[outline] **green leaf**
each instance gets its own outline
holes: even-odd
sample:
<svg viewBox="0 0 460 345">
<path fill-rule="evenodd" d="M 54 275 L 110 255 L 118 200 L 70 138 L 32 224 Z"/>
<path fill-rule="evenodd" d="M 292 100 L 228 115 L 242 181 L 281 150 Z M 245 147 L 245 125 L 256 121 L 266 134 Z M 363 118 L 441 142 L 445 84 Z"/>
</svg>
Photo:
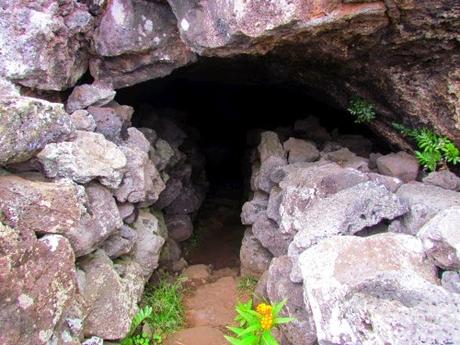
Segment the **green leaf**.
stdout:
<svg viewBox="0 0 460 345">
<path fill-rule="evenodd" d="M 277 317 L 276 319 L 275 317 L 274 323 L 277 324 L 283 324 L 291 322 L 297 319 L 290 317 Z"/>
<path fill-rule="evenodd" d="M 235 345 L 241 345 L 241 340 L 233 337 L 228 336 L 224 336 L 225 338 L 230 344 Z"/>
<path fill-rule="evenodd" d="M 273 307 L 273 313 L 276 317 L 285 305 L 287 302 L 287 300 L 284 300 L 280 302 L 275 304 Z"/>
<path fill-rule="evenodd" d="M 269 331 L 265 331 L 262 336 L 262 340 L 264 345 L 279 345 L 279 344 Z"/>
</svg>

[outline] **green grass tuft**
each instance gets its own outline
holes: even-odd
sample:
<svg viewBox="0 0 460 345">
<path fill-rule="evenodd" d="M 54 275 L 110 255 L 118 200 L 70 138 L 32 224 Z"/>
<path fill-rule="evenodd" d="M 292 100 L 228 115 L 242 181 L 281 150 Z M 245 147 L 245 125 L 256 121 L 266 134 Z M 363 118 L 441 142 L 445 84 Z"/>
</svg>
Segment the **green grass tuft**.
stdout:
<svg viewBox="0 0 460 345">
<path fill-rule="evenodd" d="M 238 283 L 238 291 L 241 293 L 245 293 L 251 296 L 254 292 L 258 282 L 258 280 L 255 276 L 248 275 L 246 276 L 241 277 Z"/>
</svg>

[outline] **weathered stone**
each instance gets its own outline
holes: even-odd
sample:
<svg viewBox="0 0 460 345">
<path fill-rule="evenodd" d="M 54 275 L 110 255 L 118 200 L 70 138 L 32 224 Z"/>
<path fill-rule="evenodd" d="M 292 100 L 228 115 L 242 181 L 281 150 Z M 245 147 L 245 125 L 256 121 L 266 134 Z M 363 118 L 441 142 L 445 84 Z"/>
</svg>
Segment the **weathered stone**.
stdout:
<svg viewBox="0 0 460 345">
<path fill-rule="evenodd" d="M 172 265 L 181 259 L 182 252 L 180 247 L 177 242 L 170 238 L 167 238 L 165 243 L 163 246 L 160 256 L 160 265 L 163 266 L 170 268 L 172 267 Z"/>
<path fill-rule="evenodd" d="M 132 320 L 137 310 L 137 303 L 140 299 L 143 291 L 144 282 L 141 267 L 135 262 L 127 260 L 123 264 L 119 264 L 123 271 L 121 275 L 116 271 L 112 262 L 103 250 L 99 250 L 94 253 L 83 258 L 78 264 L 84 272 L 86 284 L 82 292 L 86 302 L 90 307 L 89 313 L 85 319 L 84 330 L 85 336 L 97 336 L 104 339 L 121 339 L 128 333 Z"/>
<path fill-rule="evenodd" d="M 272 256 L 268 250 L 263 247 L 260 243 L 255 237 L 250 229 L 246 229 L 242 242 L 240 251 L 241 271 L 241 276 L 247 275 L 251 275 L 257 277 L 261 276 L 268 268 L 271 260 Z"/>
<path fill-rule="evenodd" d="M 241 217 L 241 221 L 243 225 L 252 225 L 256 221 L 257 217 L 262 211 L 266 210 L 268 203 L 268 199 L 266 193 L 256 192 L 251 200 L 243 204 L 242 209 Z"/>
<path fill-rule="evenodd" d="M 39 234 L 61 234 L 65 236 L 77 229 L 84 213 L 83 203 L 85 202 L 83 187 L 80 187 L 70 181 L 47 182 L 33 181 L 16 176 L 10 175 L 5 176 L 0 176 L 0 217 L 4 223 L 16 229 L 21 232 L 28 230 L 36 232 Z"/>
<path fill-rule="evenodd" d="M 385 186 L 388 190 L 392 192 L 396 192 L 398 189 L 403 183 L 399 178 L 390 176 L 382 175 L 375 173 L 368 173 L 367 175 L 371 181 L 373 181 L 377 183 Z"/>
<path fill-rule="evenodd" d="M 300 139 L 293 138 L 289 138 L 288 140 L 283 143 L 284 150 L 287 152 L 288 158 L 288 163 L 305 162 L 309 162 L 317 160 L 320 156 L 319 152 L 314 144 Z"/>
<path fill-rule="evenodd" d="M 0 259 L 0 298 L 2 305 L 0 312 L 0 344 L 25 344 L 30 343 L 40 345 L 48 344 L 53 334 L 54 330 L 74 296 L 76 283 L 74 262 L 75 258 L 69 242 L 63 237 L 59 235 L 47 235 L 38 240 L 36 238 L 31 230 L 16 230 L 0 223 L 0 251 L 2 255 Z"/>
<path fill-rule="evenodd" d="M 75 128 L 75 129 L 80 130 L 93 132 L 96 128 L 96 123 L 94 119 L 91 114 L 90 114 L 85 110 L 75 110 L 70 116 L 70 118 Z"/>
<path fill-rule="evenodd" d="M 373 146 L 372 141 L 365 137 L 361 135 L 341 135 L 334 139 L 341 145 L 347 148 L 352 152 L 362 157 L 369 157 Z"/>
<path fill-rule="evenodd" d="M 415 235 L 424 224 L 438 212 L 453 206 L 460 206 L 460 194 L 455 192 L 438 187 L 417 182 L 405 184 L 398 189 L 397 194 L 400 199 L 409 206 L 409 212 L 399 219 L 394 221 L 389 227 L 389 231 L 396 232 L 400 232 Z"/>
<path fill-rule="evenodd" d="M 92 84 L 86 84 L 80 85 L 75 87 L 72 92 L 69 96 L 66 103 L 66 110 L 71 113 L 77 110 L 84 109 L 90 106 L 101 106 L 105 105 L 114 99 L 116 93 L 109 85 L 101 83 L 96 82 Z"/>
<path fill-rule="evenodd" d="M 162 210 L 163 209 L 168 206 L 178 197 L 181 192 L 183 188 L 182 182 L 178 179 L 174 178 L 170 178 L 166 183 L 165 189 L 161 192 L 157 201 L 155 204 L 155 208 Z"/>
<path fill-rule="evenodd" d="M 83 215 L 79 228 L 68 235 L 74 247 L 76 256 L 81 256 L 89 253 L 95 249 L 105 240 L 111 235 L 115 233 L 123 224 L 114 198 L 109 190 L 95 182 L 86 185 L 86 191 L 88 202 L 87 208 L 88 212 Z"/>
<path fill-rule="evenodd" d="M 460 314 L 459 305 L 460 297 L 455 294 L 450 294 L 438 285 L 434 266 L 425 258 L 421 241 L 411 236 L 398 234 L 387 233 L 364 238 L 348 236 L 330 238 L 307 250 L 300 257 L 304 286 L 305 299 L 310 303 L 316 327 L 319 343 L 368 344 L 388 343 L 395 344 L 423 343 L 428 344 L 445 344 L 458 342 L 460 335 L 458 324 L 454 321 Z"/>
<path fill-rule="evenodd" d="M 285 255 L 287 254 L 288 247 L 290 242 L 292 241 L 293 235 L 285 234 L 280 231 L 278 226 L 275 222 L 268 218 L 266 212 L 261 212 L 257 217 L 252 227 L 253 234 L 265 248 L 267 248 L 275 257 Z"/>
<path fill-rule="evenodd" d="M 180 39 L 176 25 L 176 21 L 169 6 L 163 3 L 140 1 L 116 0 L 108 3 L 101 17 L 99 25 L 94 33 L 94 47 L 97 54 L 91 61 L 90 68 L 92 76 L 96 79 L 111 83 L 117 88 L 129 86 L 149 79 L 158 78 L 167 75 L 177 68 L 194 60 L 194 55 Z"/>
<path fill-rule="evenodd" d="M 33 157 L 36 152 L 44 147 L 48 143 L 60 141 L 70 138 L 74 130 L 72 123 L 69 117 L 65 112 L 62 105 L 33 98 L 16 96 L 18 97 L 7 97 L 0 99 L 0 165 L 23 162 Z"/>
<path fill-rule="evenodd" d="M 422 226 L 417 235 L 422 241 L 427 254 L 434 262 L 438 266 L 447 270 L 460 270 L 460 234 L 459 230 L 460 220 L 460 206 L 455 206 L 442 210 L 438 213 L 423 226 Z"/>
<path fill-rule="evenodd" d="M 144 152 L 148 153 L 151 149 L 150 141 L 147 139 L 143 132 L 142 132 L 138 129 L 134 127 L 131 127 L 127 129 L 126 138 L 123 142 L 123 144 L 131 148 L 136 148 Z"/>
<path fill-rule="evenodd" d="M 203 200 L 203 195 L 200 195 L 196 189 L 192 186 L 186 186 L 181 190 L 179 194 L 170 205 L 165 208 L 166 213 L 173 215 L 174 214 L 189 214 L 194 212 L 198 210 Z"/>
<path fill-rule="evenodd" d="M 0 25 L 0 75 L 12 80 L 24 86 L 46 90 L 63 90 L 74 85 L 87 70 L 88 62 L 88 54 L 85 43 L 81 38 L 92 26 L 92 17 L 83 3 L 78 3 L 68 0 L 60 1 L 53 0 L 45 2 L 36 3 L 24 2 L 2 2 Z"/>
<path fill-rule="evenodd" d="M 444 288 L 450 292 L 460 294 L 460 272 L 444 271 L 442 275 L 441 283 Z"/>
<path fill-rule="evenodd" d="M 304 135 L 315 142 L 319 142 L 321 143 L 326 141 L 331 140 L 331 136 L 325 128 L 320 125 L 319 119 L 314 116 L 308 116 L 306 119 L 300 120 L 295 121 L 294 126 L 294 130 L 299 133 Z"/>
<path fill-rule="evenodd" d="M 193 226 L 191 218 L 187 214 L 177 215 L 169 215 L 167 214 L 165 218 L 166 225 L 168 230 L 168 235 L 173 239 L 179 242 L 187 240 L 192 234 L 193 230 Z"/>
<path fill-rule="evenodd" d="M 102 248 L 108 256 L 112 259 L 114 259 L 123 255 L 129 254 L 133 248 L 137 238 L 137 233 L 128 226 L 123 225 L 116 234 L 111 235 L 108 239 L 103 242 Z"/>
<path fill-rule="evenodd" d="M 170 146 L 168 142 L 160 138 L 156 141 L 155 146 L 155 150 L 153 154 L 153 157 L 151 157 L 153 161 L 160 171 L 164 170 L 168 165 L 175 154 L 175 153 L 174 149 Z"/>
<path fill-rule="evenodd" d="M 304 301 L 302 284 L 290 282 L 289 276 L 292 268 L 292 263 L 291 258 L 285 256 L 281 256 L 273 259 L 268 270 L 267 281 L 267 295 L 270 302 L 275 303 L 285 300 L 286 304 L 282 316 L 286 316 L 296 318 L 291 322 L 280 327 L 283 333 L 293 345 L 309 345 L 316 344 L 316 330 L 311 309 L 308 301 Z"/>
<path fill-rule="evenodd" d="M 46 175 L 51 178 L 58 177 L 68 177 L 79 183 L 85 183 L 97 178 L 102 184 L 111 188 L 116 188 L 121 182 L 127 161 L 125 155 L 112 143 L 104 138 L 101 134 L 81 131 L 77 131 L 77 136 L 75 141 L 49 144 L 38 154 L 38 158 Z"/>
<path fill-rule="evenodd" d="M 336 235 L 351 235 L 369 226 L 377 224 L 383 219 L 391 220 L 407 212 L 408 208 L 396 195 L 390 192 L 383 186 L 370 181 L 358 184 L 328 197 L 319 200 L 308 208 L 304 214 L 304 218 L 298 220 L 299 230 L 289 248 L 290 255 L 300 254 L 304 250 L 316 244 L 321 240 Z"/>
<path fill-rule="evenodd" d="M 126 172 L 120 185 L 116 190 L 114 194 L 119 202 L 123 202 L 138 203 L 144 201 L 155 202 L 165 187 L 165 185 L 154 165 L 150 161 L 146 152 L 142 151 L 136 147 L 120 146 L 119 148 L 127 158 Z"/>
<path fill-rule="evenodd" d="M 379 173 L 385 175 L 390 176 L 397 177 L 406 183 L 414 180 L 417 178 L 419 171 L 419 164 L 417 158 L 405 152 L 402 151 L 397 153 L 391 153 L 387 155 L 379 157 L 376 161 L 377 166 Z"/>
<path fill-rule="evenodd" d="M 119 142 L 121 139 L 122 134 L 122 130 L 127 128 L 129 124 L 130 119 L 133 112 L 132 108 L 128 106 L 110 106 L 102 107 L 90 106 L 87 110 L 91 115 L 94 119 L 96 123 L 96 132 L 103 134 L 107 139 L 112 141 Z"/>
<path fill-rule="evenodd" d="M 211 272 L 209 266 L 202 264 L 196 264 L 198 265 L 193 265 L 188 267 L 183 271 L 183 275 L 189 282 L 195 286 L 197 285 L 201 285 L 207 282 L 208 280 L 211 276 Z"/>
<path fill-rule="evenodd" d="M 323 153 L 323 158 L 337 163 L 341 166 L 345 168 L 352 168 L 364 172 L 369 172 L 368 159 L 363 158 L 358 156 L 352 152 L 347 148 L 341 148 L 341 149 L 324 154 Z"/>
<path fill-rule="evenodd" d="M 142 269 L 143 275 L 147 280 L 153 272 L 158 266 L 159 258 L 161 251 L 161 249 L 165 241 L 165 235 L 160 233 L 160 229 L 158 219 L 152 214 L 146 210 L 140 210 L 139 215 L 136 221 L 133 225 L 133 227 L 136 232 L 137 238 L 131 256 L 135 262 L 139 263 Z"/>
<path fill-rule="evenodd" d="M 448 170 L 441 170 L 439 171 L 435 171 L 430 173 L 422 179 L 424 183 L 429 184 L 443 188 L 449 190 L 460 191 L 460 179 L 457 175 L 453 173 Z"/>
<path fill-rule="evenodd" d="M 119 203 L 117 205 L 120 215 L 120 216 L 123 220 L 130 216 L 135 212 L 135 208 L 133 204 L 129 203 Z"/>
<path fill-rule="evenodd" d="M 299 168 L 290 170 L 284 179 L 279 183 L 283 194 L 279 209 L 280 219 L 280 230 L 284 233 L 294 233 L 303 228 L 304 223 L 310 221 L 307 215 L 309 211 L 309 206 L 314 204 L 318 200 L 359 184 L 368 180 L 367 176 L 355 170 L 349 169 L 344 169 L 335 163 L 319 164 L 314 164 L 306 168 Z"/>
<path fill-rule="evenodd" d="M 281 224 L 280 208 L 283 198 L 283 190 L 277 186 L 274 186 L 270 192 L 266 213 L 268 218 L 274 221 L 279 225 Z"/>
</svg>

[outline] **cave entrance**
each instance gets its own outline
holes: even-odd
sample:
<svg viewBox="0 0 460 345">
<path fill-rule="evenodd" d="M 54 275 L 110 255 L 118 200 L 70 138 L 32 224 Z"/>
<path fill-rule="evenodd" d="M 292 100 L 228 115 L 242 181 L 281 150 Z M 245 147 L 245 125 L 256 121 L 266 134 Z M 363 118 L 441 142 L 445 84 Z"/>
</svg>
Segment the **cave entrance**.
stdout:
<svg viewBox="0 0 460 345">
<path fill-rule="evenodd" d="M 211 264 L 217 268 L 238 265 L 239 249 L 244 230 L 240 220 L 241 205 L 249 198 L 250 148 L 257 145 L 253 137 L 257 129 L 283 131 L 283 127 L 292 126 L 295 121 L 312 115 L 318 118 L 323 126 L 330 132 L 352 134 L 361 134 L 367 137 L 374 136 L 366 127 L 354 124 L 349 114 L 312 95 L 308 89 L 294 82 L 279 81 L 269 78 L 264 66 L 252 60 L 240 60 L 204 59 L 194 65 L 177 70 L 170 76 L 119 90 L 117 94 L 117 102 L 135 107 L 136 111 L 132 120 L 133 126 L 142 127 L 149 112 L 146 108 L 157 110 L 165 116 L 169 116 L 182 123 L 195 129 L 194 137 L 205 160 L 206 173 L 209 184 L 206 199 L 194 219 L 194 235 L 184 245 L 188 258 L 192 264 L 202 263 Z"/>
</svg>

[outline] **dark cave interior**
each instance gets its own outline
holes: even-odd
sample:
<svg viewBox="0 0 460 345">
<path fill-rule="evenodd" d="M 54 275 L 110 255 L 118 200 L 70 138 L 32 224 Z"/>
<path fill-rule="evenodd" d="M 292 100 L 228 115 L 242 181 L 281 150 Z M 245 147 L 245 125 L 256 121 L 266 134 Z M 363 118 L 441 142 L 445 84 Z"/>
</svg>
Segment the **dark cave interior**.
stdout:
<svg viewBox="0 0 460 345">
<path fill-rule="evenodd" d="M 378 146 L 382 146 L 382 142 L 365 126 L 354 124 L 352 117 L 346 112 L 313 97 L 304 86 L 289 82 L 277 82 L 269 79 L 260 65 L 246 60 L 226 62 L 226 60 L 210 60 L 180 69 L 169 76 L 118 90 L 116 99 L 119 103 L 133 106 L 136 111 L 133 118 L 133 126 L 139 125 L 143 105 L 147 104 L 156 109 L 169 108 L 186 114 L 185 123 L 198 130 L 200 148 L 206 159 L 206 169 L 211 191 L 227 187 L 243 191 L 242 183 L 246 180 L 243 162 L 248 145 L 247 140 L 248 131 L 255 129 L 271 130 L 285 126 L 292 126 L 295 121 L 313 115 L 320 119 L 321 124 L 329 131 L 335 130 L 342 134 L 361 134 L 375 141 Z"/>
</svg>

